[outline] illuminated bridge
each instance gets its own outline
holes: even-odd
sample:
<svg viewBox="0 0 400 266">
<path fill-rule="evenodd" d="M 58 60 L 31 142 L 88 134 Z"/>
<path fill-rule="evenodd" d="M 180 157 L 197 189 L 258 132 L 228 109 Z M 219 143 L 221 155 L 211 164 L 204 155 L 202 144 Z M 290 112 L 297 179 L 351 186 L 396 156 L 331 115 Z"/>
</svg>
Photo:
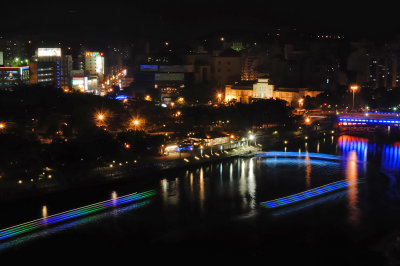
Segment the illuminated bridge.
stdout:
<svg viewBox="0 0 400 266">
<path fill-rule="evenodd" d="M 298 193 L 267 201 L 259 203 L 261 206 L 270 209 L 279 209 L 279 208 L 293 205 L 297 203 L 301 203 L 323 197 L 333 193 L 353 187 L 365 180 L 356 178 L 354 179 L 347 179 L 334 182 Z M 257 156 L 263 158 L 273 158 L 286 162 L 292 158 L 299 161 L 304 160 L 311 164 L 319 164 L 323 162 L 324 165 L 331 165 L 336 166 L 341 164 L 346 159 L 342 156 L 318 153 L 300 152 L 291 152 L 272 151 L 258 154 Z M 355 163 L 359 162 L 355 156 Z"/>
<path fill-rule="evenodd" d="M 53 225 L 72 220 L 110 209 L 119 207 L 124 205 L 131 204 L 144 199 L 151 197 L 155 195 L 155 191 L 153 190 L 143 192 L 139 193 L 135 193 L 120 197 L 113 198 L 113 199 L 92 204 L 68 211 L 31 221 L 0 230 L 0 241 L 4 240 L 34 231 L 47 228 L 48 226 Z"/>
<path fill-rule="evenodd" d="M 400 113 L 373 112 L 366 112 L 364 113 L 350 113 L 344 114 L 339 116 L 338 121 L 338 125 L 345 128 L 352 127 L 389 127 L 387 126 L 400 127 Z"/>
</svg>

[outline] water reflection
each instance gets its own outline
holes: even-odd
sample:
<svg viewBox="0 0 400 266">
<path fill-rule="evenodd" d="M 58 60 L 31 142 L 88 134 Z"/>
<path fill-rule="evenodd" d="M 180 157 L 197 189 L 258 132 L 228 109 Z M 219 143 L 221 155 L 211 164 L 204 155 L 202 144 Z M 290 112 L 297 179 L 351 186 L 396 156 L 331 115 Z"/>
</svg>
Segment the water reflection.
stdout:
<svg viewBox="0 0 400 266">
<path fill-rule="evenodd" d="M 349 186 L 348 191 L 348 200 L 349 222 L 354 225 L 358 225 L 359 224 L 360 212 L 358 205 L 358 187 L 357 183 L 358 175 L 358 169 L 357 160 L 358 162 L 357 154 L 355 151 L 351 151 L 347 159 L 346 164 L 346 180 L 350 182 L 354 182 L 354 185 Z"/>
<path fill-rule="evenodd" d="M 400 147 L 399 143 L 389 144 L 384 144 L 368 143 L 368 139 L 363 138 L 344 135 L 344 136 L 339 137 L 338 143 L 342 154 L 345 158 L 349 156 L 350 152 L 355 152 L 357 156 L 357 159 L 363 162 L 368 162 L 368 156 L 375 157 L 381 161 L 381 166 L 382 170 L 387 171 L 399 171 L 400 167 Z"/>
<path fill-rule="evenodd" d="M 0 253 L 8 249 L 18 247 L 22 245 L 25 245 L 29 242 L 39 239 L 43 238 L 68 230 L 72 228 L 81 227 L 92 223 L 97 221 L 101 221 L 110 217 L 120 216 L 124 213 L 129 212 L 142 207 L 149 204 L 153 200 L 147 199 L 140 202 L 128 205 L 124 207 L 118 208 L 114 210 L 109 210 L 103 213 L 91 215 L 87 217 L 81 218 L 77 220 L 59 225 L 35 232 L 28 233 L 27 235 L 19 236 L 4 242 L 0 242 Z M 47 211 L 47 206 L 42 206 L 45 207 Z"/>
<path fill-rule="evenodd" d="M 310 189 L 311 183 L 311 167 L 310 158 L 308 154 L 308 152 L 305 158 L 306 167 L 305 170 L 306 177 L 305 175 L 306 186 L 306 190 Z"/>
<path fill-rule="evenodd" d="M 249 165 L 248 180 L 248 191 L 250 198 L 250 203 L 249 205 L 251 209 L 254 209 L 256 206 L 256 182 L 254 170 L 254 163 L 255 159 L 251 157 Z"/>
<path fill-rule="evenodd" d="M 200 184 L 199 190 L 200 208 L 203 213 L 204 211 L 204 203 L 205 199 L 204 182 L 204 174 L 203 167 L 201 167 L 200 172 L 200 178 L 199 180 Z"/>
<path fill-rule="evenodd" d="M 42 218 L 44 218 L 48 217 L 48 212 L 47 207 L 45 204 L 42 208 Z"/>
</svg>

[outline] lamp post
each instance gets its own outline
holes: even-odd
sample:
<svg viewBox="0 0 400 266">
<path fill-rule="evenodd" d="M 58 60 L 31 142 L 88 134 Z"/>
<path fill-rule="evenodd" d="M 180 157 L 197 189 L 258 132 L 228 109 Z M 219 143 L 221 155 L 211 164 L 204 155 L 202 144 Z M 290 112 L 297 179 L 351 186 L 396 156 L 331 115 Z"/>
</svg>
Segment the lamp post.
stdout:
<svg viewBox="0 0 400 266">
<path fill-rule="evenodd" d="M 353 95 L 352 110 L 354 110 L 354 105 L 355 95 L 355 91 L 358 90 L 359 86 L 357 85 L 353 85 L 351 86 L 350 87 L 351 91 L 352 89 Z"/>
</svg>

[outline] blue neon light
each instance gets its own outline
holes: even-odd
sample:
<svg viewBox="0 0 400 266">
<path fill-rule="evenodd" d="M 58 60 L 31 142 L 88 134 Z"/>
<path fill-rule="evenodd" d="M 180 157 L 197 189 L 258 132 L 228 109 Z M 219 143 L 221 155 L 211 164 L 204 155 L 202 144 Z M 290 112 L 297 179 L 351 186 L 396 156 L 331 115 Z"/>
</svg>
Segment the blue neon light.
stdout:
<svg viewBox="0 0 400 266">
<path fill-rule="evenodd" d="M 185 147 L 181 147 L 175 148 L 175 152 L 184 151 L 182 150 L 190 151 L 188 150 L 193 150 L 193 146 L 183 146 Z"/>
<path fill-rule="evenodd" d="M 339 122 L 346 122 L 359 123 L 376 124 L 387 124 L 391 125 L 396 124 L 400 124 L 400 120 L 386 119 L 363 119 L 345 118 L 339 118 Z"/>
<path fill-rule="evenodd" d="M 339 156 L 328 154 L 317 153 L 301 152 L 294 152 L 274 151 L 268 151 L 270 152 L 261 153 L 256 155 L 257 157 L 268 158 L 281 157 L 286 158 L 288 157 L 303 158 L 307 157 L 311 159 L 330 160 L 339 160 L 343 159 Z"/>
<path fill-rule="evenodd" d="M 119 95 L 114 98 L 117 100 L 122 100 L 130 98 L 129 96 L 125 95 Z"/>
</svg>

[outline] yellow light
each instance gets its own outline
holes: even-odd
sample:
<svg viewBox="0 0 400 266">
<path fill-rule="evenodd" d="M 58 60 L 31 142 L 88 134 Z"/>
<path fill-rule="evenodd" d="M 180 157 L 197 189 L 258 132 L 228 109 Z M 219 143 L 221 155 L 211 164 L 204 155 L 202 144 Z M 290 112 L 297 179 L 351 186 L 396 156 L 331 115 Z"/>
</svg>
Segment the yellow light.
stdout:
<svg viewBox="0 0 400 266">
<path fill-rule="evenodd" d="M 98 120 L 102 120 L 101 121 L 105 119 L 103 118 L 105 118 L 103 114 L 98 114 L 98 117 L 97 115 Z"/>
<path fill-rule="evenodd" d="M 352 85 L 350 88 L 354 91 L 358 90 L 359 88 L 359 86 L 357 85 Z"/>
<path fill-rule="evenodd" d="M 5 124 L 4 123 L 0 123 L 0 130 L 5 129 Z"/>
</svg>

